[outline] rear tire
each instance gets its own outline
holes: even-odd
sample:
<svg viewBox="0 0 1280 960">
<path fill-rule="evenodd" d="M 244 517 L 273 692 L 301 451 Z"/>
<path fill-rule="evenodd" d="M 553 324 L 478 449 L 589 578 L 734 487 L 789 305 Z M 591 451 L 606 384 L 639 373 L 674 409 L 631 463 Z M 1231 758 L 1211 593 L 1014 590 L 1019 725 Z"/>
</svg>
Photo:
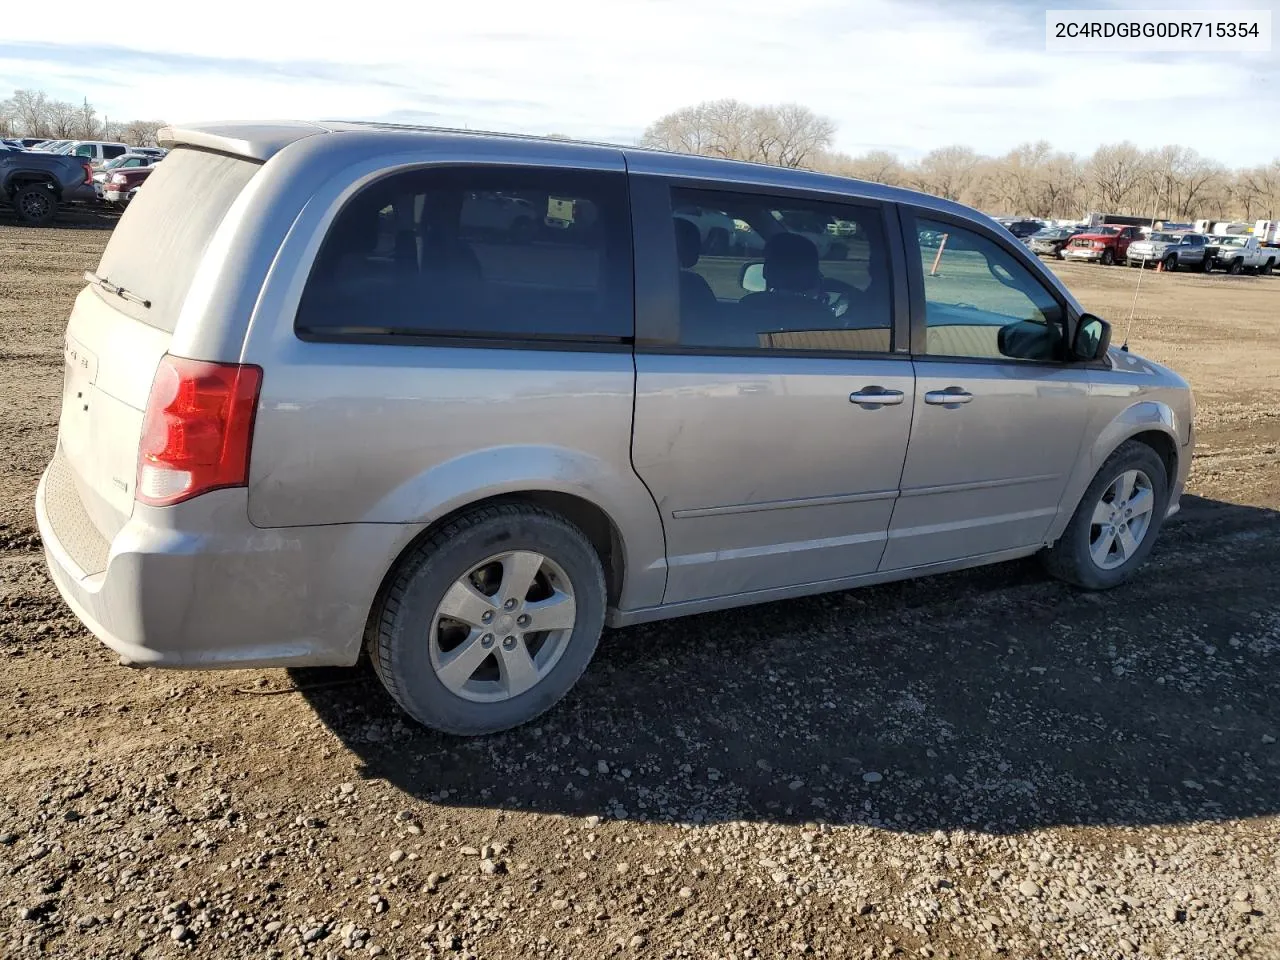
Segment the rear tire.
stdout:
<svg viewBox="0 0 1280 960">
<path fill-rule="evenodd" d="M 1270 276 L 1273 272 L 1275 264 L 1274 258 L 1269 258 L 1266 263 L 1259 268 L 1259 274 L 1265 276 Z"/>
<path fill-rule="evenodd" d="M 426 727 L 454 735 L 475 736 L 506 730 L 529 721 L 555 705 L 575 684 L 592 658 L 603 627 L 607 596 L 602 563 L 592 544 L 578 528 L 554 512 L 525 504 L 500 504 L 465 512 L 429 537 L 400 562 L 377 609 L 368 644 L 371 662 L 383 685 L 403 709 Z M 549 613 L 546 602 L 557 597 L 569 599 L 567 626 L 527 633 L 519 624 Z M 533 587 L 506 592 L 508 582 L 520 583 L 519 558 L 534 558 Z M 476 656 L 460 668 L 452 659 L 471 648 Z M 476 573 L 495 570 L 492 591 Z M 452 617 L 445 610 L 462 610 L 471 620 Z"/>
<path fill-rule="evenodd" d="M 38 182 L 25 184 L 15 192 L 12 202 L 19 219 L 24 223 L 31 226 L 44 226 L 51 222 L 57 214 L 58 201 L 47 185 Z"/>
<path fill-rule="evenodd" d="M 1130 579 L 1146 560 L 1160 531 L 1168 504 L 1169 482 L 1163 461 L 1151 447 L 1139 441 L 1131 440 L 1121 445 L 1104 463 L 1087 489 L 1062 535 L 1055 544 L 1042 552 L 1043 562 L 1050 575 L 1087 590 L 1110 589 Z M 1130 498 L 1117 504 L 1116 485 L 1123 477 L 1132 475 L 1135 479 L 1134 490 L 1143 490 L 1150 496 L 1140 504 Z M 1126 530 L 1107 538 L 1112 512 Z M 1124 537 L 1137 531 L 1131 526 L 1140 515 L 1147 518 L 1139 536 Z M 1119 553 L 1131 539 L 1136 541 L 1122 558 Z M 1124 512 L 1130 502 L 1138 513 L 1132 517 Z M 1103 524 L 1095 523 L 1098 517 L 1108 522 Z M 1105 557 L 1106 563 L 1099 562 L 1098 555 Z"/>
</svg>

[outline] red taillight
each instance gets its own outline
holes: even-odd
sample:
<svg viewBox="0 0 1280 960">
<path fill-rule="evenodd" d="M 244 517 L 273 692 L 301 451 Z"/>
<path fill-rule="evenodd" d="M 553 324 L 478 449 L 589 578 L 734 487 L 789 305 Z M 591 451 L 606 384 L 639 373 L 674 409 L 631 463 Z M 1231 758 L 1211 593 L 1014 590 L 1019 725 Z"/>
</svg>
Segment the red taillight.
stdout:
<svg viewBox="0 0 1280 960">
<path fill-rule="evenodd" d="M 84 179 L 83 183 L 92 185 L 93 181 L 93 170 L 91 165 L 88 161 L 81 164 L 84 171 Z"/>
<path fill-rule="evenodd" d="M 250 447 L 262 375 L 261 368 L 250 365 L 212 363 L 164 355 L 156 372 L 145 413 L 139 452 L 136 500 L 155 506 L 172 505 L 215 489 L 247 485 Z"/>
</svg>

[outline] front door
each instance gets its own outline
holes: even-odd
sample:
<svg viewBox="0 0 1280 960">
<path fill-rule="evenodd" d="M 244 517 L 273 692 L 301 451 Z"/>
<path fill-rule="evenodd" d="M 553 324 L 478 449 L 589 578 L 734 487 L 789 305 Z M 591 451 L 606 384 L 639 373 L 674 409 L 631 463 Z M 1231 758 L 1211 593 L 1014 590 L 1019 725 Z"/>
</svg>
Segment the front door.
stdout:
<svg viewBox="0 0 1280 960">
<path fill-rule="evenodd" d="M 659 198 L 663 223 L 633 189 L 633 213 L 652 226 L 652 255 L 665 263 L 653 279 L 653 290 L 670 289 L 670 337 L 645 337 L 646 322 L 662 309 L 660 295 L 638 298 L 637 337 L 652 341 L 638 348 L 633 464 L 658 503 L 666 534 L 668 565 L 667 603 L 748 594 L 837 580 L 876 571 L 882 555 L 907 447 L 915 390 L 909 355 L 893 351 L 894 295 L 885 212 L 879 205 L 829 202 L 808 198 L 674 188 Z M 728 243 L 709 244 L 698 223 L 680 213 L 694 208 L 735 230 Z M 646 261 L 644 230 L 637 228 L 637 263 Z"/>
<path fill-rule="evenodd" d="M 888 570 L 996 553 L 1039 544 L 1053 519 L 1078 454 L 1088 415 L 1087 368 L 1066 362 L 1065 306 L 997 236 L 949 221 L 931 220 L 921 211 L 907 231 L 908 244 L 918 243 L 925 313 L 912 344 L 917 386 L 912 434 L 882 568 Z"/>
</svg>

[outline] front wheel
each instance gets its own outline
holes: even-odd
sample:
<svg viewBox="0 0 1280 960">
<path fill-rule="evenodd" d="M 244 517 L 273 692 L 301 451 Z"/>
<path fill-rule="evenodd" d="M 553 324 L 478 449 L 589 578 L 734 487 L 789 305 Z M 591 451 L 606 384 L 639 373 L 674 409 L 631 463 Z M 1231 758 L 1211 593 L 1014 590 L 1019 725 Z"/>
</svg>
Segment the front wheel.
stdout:
<svg viewBox="0 0 1280 960">
<path fill-rule="evenodd" d="M 1151 447 L 1138 441 L 1130 441 L 1123 444 L 1108 458 L 1091 483 L 1059 540 L 1043 554 L 1044 565 L 1053 576 L 1086 589 L 1099 590 L 1117 586 L 1133 576 L 1151 551 L 1164 519 L 1169 497 L 1168 482 L 1164 463 Z"/>
<path fill-rule="evenodd" d="M 1178 261 L 1177 256 L 1171 254 L 1165 258 L 1164 265 L 1164 270 L 1167 272 L 1176 272 L 1178 265 Z"/>
<path fill-rule="evenodd" d="M 551 511 L 524 504 L 503 504 L 476 509 L 445 525 L 401 562 L 382 601 L 369 640 L 370 661 L 384 686 L 406 711 L 425 726 L 450 734 L 473 736 L 502 731 L 527 722 L 555 705 L 577 681 L 593 656 L 603 626 L 607 594 L 600 557 L 579 528 Z"/>
<path fill-rule="evenodd" d="M 1114 255 L 1112 250 L 1110 248 L 1103 250 L 1100 260 L 1101 264 L 1105 266 L 1111 266 L 1114 262 Z"/>
<path fill-rule="evenodd" d="M 1242 274 L 1243 268 L 1243 260 L 1239 258 L 1232 261 L 1228 269 L 1228 273 L 1233 276 Z"/>
</svg>

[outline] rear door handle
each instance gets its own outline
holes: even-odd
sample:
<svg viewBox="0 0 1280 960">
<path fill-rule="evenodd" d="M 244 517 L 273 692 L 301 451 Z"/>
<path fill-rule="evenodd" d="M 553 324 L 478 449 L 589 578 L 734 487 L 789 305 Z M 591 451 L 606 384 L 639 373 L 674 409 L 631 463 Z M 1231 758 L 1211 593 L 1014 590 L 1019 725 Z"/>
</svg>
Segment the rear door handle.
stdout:
<svg viewBox="0 0 1280 960">
<path fill-rule="evenodd" d="M 973 398 L 972 394 L 958 387 L 949 387 L 944 390 L 930 391 L 925 394 L 925 403 L 931 405 L 939 405 L 949 407 L 953 407 L 971 402 Z"/>
<path fill-rule="evenodd" d="M 878 386 L 869 386 L 850 394 L 849 398 L 850 402 L 865 407 L 877 408 L 881 406 L 899 405 L 904 402 L 905 396 L 902 391 L 886 390 Z"/>
</svg>

